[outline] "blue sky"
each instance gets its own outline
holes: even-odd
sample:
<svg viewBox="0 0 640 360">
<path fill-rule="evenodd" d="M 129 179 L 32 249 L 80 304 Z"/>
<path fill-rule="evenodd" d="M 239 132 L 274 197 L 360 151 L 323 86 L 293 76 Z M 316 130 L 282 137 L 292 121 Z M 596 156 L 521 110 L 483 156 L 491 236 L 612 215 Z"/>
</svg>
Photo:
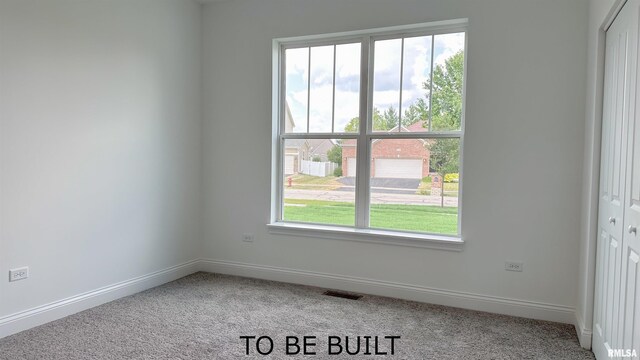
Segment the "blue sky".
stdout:
<svg viewBox="0 0 640 360">
<path fill-rule="evenodd" d="M 333 105 L 333 46 L 311 47 L 310 97 L 308 96 L 307 85 L 309 74 L 309 48 L 291 49 L 286 50 L 286 98 L 291 110 L 295 125 L 294 132 L 306 132 L 307 108 L 309 103 L 309 126 L 311 132 L 331 132 Z M 335 123 L 334 130 L 340 133 L 351 119 L 358 116 L 360 71 L 360 43 L 336 45 Z M 400 85 L 401 39 L 379 41 L 375 42 L 374 73 L 374 88 L 373 105 L 382 111 L 392 106 L 398 111 L 400 96 Z M 405 38 L 403 71 L 402 78 L 402 105 L 403 111 L 418 99 L 426 95 L 426 90 L 422 89 L 422 85 L 427 79 L 430 73 L 431 47 L 431 36 L 421 37 Z M 434 42 L 434 66 L 444 63 L 446 59 L 464 48 L 464 33 L 436 35 Z"/>
</svg>

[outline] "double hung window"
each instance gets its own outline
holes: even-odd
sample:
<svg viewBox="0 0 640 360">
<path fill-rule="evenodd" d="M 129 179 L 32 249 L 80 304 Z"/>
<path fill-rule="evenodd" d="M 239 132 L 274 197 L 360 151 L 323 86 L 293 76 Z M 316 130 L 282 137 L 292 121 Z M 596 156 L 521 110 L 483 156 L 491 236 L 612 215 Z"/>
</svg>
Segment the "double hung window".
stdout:
<svg viewBox="0 0 640 360">
<path fill-rule="evenodd" d="M 462 21 L 448 22 L 307 38 L 274 40 L 274 142 L 272 223 L 292 225 L 344 227 L 357 230 L 378 230 L 460 237 L 460 205 L 462 178 L 462 149 L 464 134 L 464 95 L 466 24 Z"/>
</svg>

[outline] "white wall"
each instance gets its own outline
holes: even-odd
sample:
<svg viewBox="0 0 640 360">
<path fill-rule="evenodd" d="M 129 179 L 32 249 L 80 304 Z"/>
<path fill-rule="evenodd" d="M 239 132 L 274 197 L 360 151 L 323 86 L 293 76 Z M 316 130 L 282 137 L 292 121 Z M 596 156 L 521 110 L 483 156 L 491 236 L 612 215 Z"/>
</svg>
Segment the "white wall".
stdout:
<svg viewBox="0 0 640 360">
<path fill-rule="evenodd" d="M 324 273 L 475 294 L 573 309 L 590 282 L 582 276 L 586 261 L 580 268 L 579 240 L 589 235 L 581 232 L 582 159 L 593 131 L 583 121 L 594 117 L 584 98 L 587 43 L 587 2 L 580 0 L 457 0 L 451 1 L 385 0 L 240 0 L 204 5 L 204 35 L 201 31 L 200 6 L 187 0 L 121 0 L 99 1 L 65 0 L 0 0 L 0 273 L 22 265 L 31 266 L 31 279 L 14 283 L 0 282 L 0 317 L 202 257 L 224 261 Z M 299 237 L 269 235 L 265 226 L 269 218 L 271 103 L 271 38 L 370 28 L 469 17 L 468 81 L 463 234 L 467 243 L 462 253 Z M 526 264 L 524 273 L 504 272 L 504 260 L 521 260 Z M 240 233 L 256 233 L 256 243 L 242 243 Z M 589 304 L 578 304 L 578 312 L 590 316 Z M 589 47 L 589 70 L 593 67 L 594 48 Z M 594 12 L 592 8 L 589 32 L 592 43 Z M 588 88 L 591 97 L 595 80 L 589 77 Z M 590 256 L 588 245 L 582 247 L 586 259 Z M 584 176 L 591 172 L 587 158 Z M 200 228 L 201 204 L 205 218 Z M 201 132 L 201 109 L 205 120 Z"/>
<path fill-rule="evenodd" d="M 201 39 L 200 4 L 181 0 L 40 1 L 30 0 L 0 0 L 0 275 L 0 317 L 179 264 L 197 257 L 200 243 L 199 214 L 201 151 L 200 140 L 201 114 L 200 97 Z M 7 283 L 8 268 L 30 266 L 31 276 L 28 280 Z"/>
<path fill-rule="evenodd" d="M 584 0 L 458 0 L 454 1 L 380 0 L 240 0 L 204 6 L 204 117 L 205 154 L 204 187 L 206 191 L 204 256 L 217 260 L 366 278 L 390 282 L 555 305 L 573 309 L 576 302 L 585 109 L 587 4 Z M 269 235 L 266 226 L 270 205 L 271 63 L 271 39 L 279 37 L 298 36 L 450 19 L 469 18 L 468 70 L 463 213 L 462 231 L 466 245 L 462 253 L 310 238 Z M 524 273 L 504 272 L 504 260 L 524 261 Z M 257 240 L 251 244 L 240 241 L 242 232 L 254 232 Z"/>
<path fill-rule="evenodd" d="M 578 290 L 576 309 L 577 325 L 581 343 L 585 347 L 590 347 L 593 317 L 593 295 L 595 282 L 594 278 L 598 204 L 597 200 L 599 179 L 599 170 L 602 104 L 602 91 L 604 52 L 604 31 L 603 27 L 605 20 L 610 17 L 612 10 L 618 8 L 623 0 L 589 0 L 589 9 L 587 66 L 585 139 L 584 154 L 581 225 Z"/>
</svg>

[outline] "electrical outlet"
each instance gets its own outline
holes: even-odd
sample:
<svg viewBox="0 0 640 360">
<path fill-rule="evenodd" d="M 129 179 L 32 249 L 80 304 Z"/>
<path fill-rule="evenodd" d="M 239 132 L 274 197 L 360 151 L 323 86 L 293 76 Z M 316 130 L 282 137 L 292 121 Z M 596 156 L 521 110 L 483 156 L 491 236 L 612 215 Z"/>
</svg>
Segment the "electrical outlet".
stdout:
<svg viewBox="0 0 640 360">
<path fill-rule="evenodd" d="M 521 262 L 514 262 L 508 261 L 506 262 L 505 263 L 505 270 L 508 271 L 522 272 L 523 270 L 523 263 Z"/>
<path fill-rule="evenodd" d="M 23 268 L 10 269 L 9 272 L 9 281 L 12 282 L 20 280 L 27 279 L 29 276 L 29 268 L 27 267 L 21 267 Z"/>
<path fill-rule="evenodd" d="M 245 233 L 247 234 L 242 234 L 242 241 L 245 242 L 250 242 L 250 243 L 254 242 L 254 236 L 253 234 Z"/>
</svg>

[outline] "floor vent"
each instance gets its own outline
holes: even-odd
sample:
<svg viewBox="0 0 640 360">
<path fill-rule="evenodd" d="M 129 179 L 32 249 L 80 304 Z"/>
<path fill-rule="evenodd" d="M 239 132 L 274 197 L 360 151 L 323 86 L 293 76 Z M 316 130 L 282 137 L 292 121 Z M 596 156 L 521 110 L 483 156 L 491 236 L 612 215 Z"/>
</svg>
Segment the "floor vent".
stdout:
<svg viewBox="0 0 640 360">
<path fill-rule="evenodd" d="M 329 291 L 324 292 L 323 295 L 324 295 L 341 298 L 353 300 L 357 300 L 363 297 L 360 295 L 356 295 L 343 292 L 329 290 Z"/>
</svg>

